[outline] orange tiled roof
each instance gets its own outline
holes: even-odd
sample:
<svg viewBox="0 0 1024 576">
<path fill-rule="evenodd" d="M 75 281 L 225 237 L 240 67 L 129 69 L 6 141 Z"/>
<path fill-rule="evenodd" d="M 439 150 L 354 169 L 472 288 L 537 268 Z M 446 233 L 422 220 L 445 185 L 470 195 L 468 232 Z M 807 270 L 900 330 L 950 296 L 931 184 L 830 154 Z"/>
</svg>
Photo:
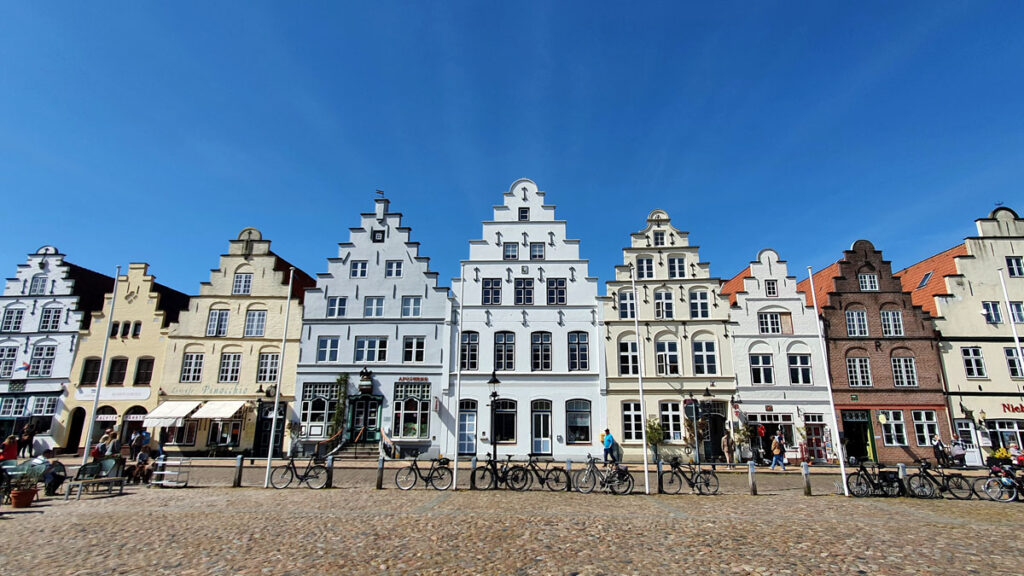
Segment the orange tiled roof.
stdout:
<svg viewBox="0 0 1024 576">
<path fill-rule="evenodd" d="M 815 293 L 818 305 L 818 312 L 821 313 L 821 309 L 828 304 L 827 294 L 833 289 L 833 278 L 839 275 L 839 262 L 837 262 L 813 274 Z M 813 306 L 813 300 L 810 290 L 810 280 L 804 280 L 797 284 L 797 289 L 805 294 L 806 300 L 808 306 Z"/>
<path fill-rule="evenodd" d="M 966 244 L 960 244 L 893 274 L 901 280 L 904 291 L 910 291 L 913 304 L 919 306 L 933 316 L 937 315 L 937 309 L 934 296 L 946 293 L 946 285 L 942 278 L 958 273 L 955 261 L 955 257 L 967 255 Z M 920 282 L 930 273 L 928 280 L 922 287 Z"/>
<path fill-rule="evenodd" d="M 721 293 L 729 296 L 730 306 L 736 305 L 736 293 L 743 291 L 744 286 L 743 282 L 744 278 L 750 277 L 750 266 L 747 266 L 744 270 L 723 284 L 721 288 Z"/>
</svg>

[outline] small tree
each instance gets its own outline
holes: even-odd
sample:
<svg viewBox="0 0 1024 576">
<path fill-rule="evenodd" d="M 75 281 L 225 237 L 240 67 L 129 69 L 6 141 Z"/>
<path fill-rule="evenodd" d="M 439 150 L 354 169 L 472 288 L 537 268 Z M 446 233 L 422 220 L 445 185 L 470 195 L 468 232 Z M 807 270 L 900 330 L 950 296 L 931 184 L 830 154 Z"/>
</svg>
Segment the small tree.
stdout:
<svg viewBox="0 0 1024 576">
<path fill-rule="evenodd" d="M 347 373 L 338 376 L 336 380 L 337 392 L 337 400 L 336 405 L 332 419 L 332 426 L 336 434 L 344 429 L 346 415 L 348 392 L 349 377 Z"/>
<path fill-rule="evenodd" d="M 658 461 L 658 446 L 664 442 L 664 431 L 661 425 L 660 417 L 652 415 L 646 420 L 646 429 L 647 443 L 651 450 L 655 461 Z"/>
</svg>

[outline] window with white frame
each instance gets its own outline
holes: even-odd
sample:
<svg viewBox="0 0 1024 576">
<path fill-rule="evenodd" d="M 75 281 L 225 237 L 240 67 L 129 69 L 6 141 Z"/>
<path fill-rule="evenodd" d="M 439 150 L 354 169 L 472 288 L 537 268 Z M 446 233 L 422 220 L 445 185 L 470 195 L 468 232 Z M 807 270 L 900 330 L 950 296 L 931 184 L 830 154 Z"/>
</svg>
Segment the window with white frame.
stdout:
<svg viewBox="0 0 1024 576">
<path fill-rule="evenodd" d="M 545 256 L 545 247 L 544 243 L 530 243 L 530 260 L 544 260 Z"/>
<path fill-rule="evenodd" d="M 993 324 L 998 324 L 1002 322 L 1000 307 L 998 302 L 994 301 L 983 301 L 982 304 L 986 322 Z"/>
<path fill-rule="evenodd" d="M 202 381 L 202 376 L 204 357 L 204 353 L 185 353 L 183 357 L 180 382 L 185 383 L 196 383 Z"/>
<path fill-rule="evenodd" d="M 515 333 L 508 331 L 496 332 L 494 338 L 494 369 L 502 371 L 513 371 L 515 368 Z"/>
<path fill-rule="evenodd" d="M 531 371 L 550 371 L 552 368 L 552 338 L 550 332 L 535 332 L 531 334 Z"/>
<path fill-rule="evenodd" d="M 5 346 L 0 348 L 0 378 L 11 378 L 13 374 L 15 361 L 17 356 L 17 352 L 18 348 L 15 346 Z"/>
<path fill-rule="evenodd" d="M 781 314 L 777 312 L 763 312 L 758 314 L 758 321 L 759 333 L 764 334 L 782 334 L 782 329 Z"/>
<path fill-rule="evenodd" d="M 244 334 L 245 337 L 263 337 L 265 332 L 266 318 L 267 310 L 249 310 L 247 313 Z"/>
<path fill-rule="evenodd" d="M 227 334 L 229 310 L 225 309 L 211 309 L 209 313 L 206 337 L 225 337 Z"/>
<path fill-rule="evenodd" d="M 515 305 L 533 305 L 534 281 L 532 278 L 518 278 L 514 280 L 514 293 Z"/>
<path fill-rule="evenodd" d="M 421 363 L 424 361 L 425 349 L 425 337 L 421 336 L 407 336 L 403 338 L 403 363 Z"/>
<path fill-rule="evenodd" d="M 660 420 L 665 441 L 681 441 L 683 437 L 682 421 L 680 407 L 680 403 L 676 401 L 662 401 L 659 403 L 660 413 Z"/>
<path fill-rule="evenodd" d="M 811 373 L 811 356 L 808 354 L 788 354 L 788 361 L 791 384 L 812 384 Z"/>
<path fill-rule="evenodd" d="M 778 287 L 777 280 L 769 279 L 764 281 L 765 293 L 766 297 L 778 297 Z"/>
<path fill-rule="evenodd" d="M 655 231 L 653 234 L 653 240 L 654 246 L 665 246 L 665 231 Z"/>
<path fill-rule="evenodd" d="M 20 418 L 24 415 L 28 399 L 27 397 L 9 397 L 2 399 L 2 403 L 0 403 L 0 417 L 5 418 Z"/>
<path fill-rule="evenodd" d="M 885 417 L 886 421 L 882 426 L 883 438 L 884 445 L 889 446 L 907 446 L 907 440 L 903 412 L 899 410 L 880 410 L 879 414 Z"/>
<path fill-rule="evenodd" d="M 589 443 L 591 438 L 591 404 L 588 400 L 580 399 L 566 400 L 566 412 L 567 444 L 574 444 Z"/>
<path fill-rule="evenodd" d="M 59 330 L 59 325 L 61 316 L 62 308 L 53 307 L 42 308 L 39 326 L 39 331 L 43 332 L 50 331 L 55 331 Z"/>
<path fill-rule="evenodd" d="M 911 357 L 893 357 L 891 360 L 894 379 L 894 385 L 897 387 L 914 387 L 918 386 L 918 381 L 915 358 Z"/>
<path fill-rule="evenodd" d="M 430 403 L 430 384 L 418 382 L 397 382 L 395 386 L 393 406 L 393 435 L 398 438 L 426 438 L 429 433 Z"/>
<path fill-rule="evenodd" d="M 253 273 L 236 273 L 233 278 L 232 291 L 232 295 L 247 295 L 251 294 L 251 290 L 253 277 Z"/>
<path fill-rule="evenodd" d="M 168 440 L 167 444 L 180 446 L 185 445 L 190 446 L 195 445 L 196 441 L 199 420 L 184 420 L 181 426 L 172 426 L 168 427 Z"/>
<path fill-rule="evenodd" d="M 870 371 L 870 365 L 869 358 L 865 357 L 848 357 L 846 360 L 849 384 L 852 387 L 868 387 L 872 385 L 872 381 Z"/>
<path fill-rule="evenodd" d="M 635 318 L 636 310 L 634 292 L 624 290 L 619 292 L 618 296 L 619 304 L 619 319 L 630 319 Z"/>
<path fill-rule="evenodd" d="M 917 446 L 928 446 L 932 445 L 931 439 L 939 433 L 936 410 L 913 410 L 912 415 Z"/>
<path fill-rule="evenodd" d="M 0 322 L 0 332 L 17 332 L 21 330 L 22 321 L 24 313 L 24 309 L 8 309 L 4 311 L 2 322 Z"/>
<path fill-rule="evenodd" d="M 420 317 L 421 313 L 421 309 L 422 297 L 418 296 L 402 296 L 402 317 Z"/>
<path fill-rule="evenodd" d="M 654 297 L 655 319 L 674 319 L 674 314 L 672 292 L 669 290 L 659 290 L 654 292 Z"/>
<path fill-rule="evenodd" d="M 682 257 L 670 257 L 668 260 L 668 276 L 672 279 L 679 279 L 685 277 L 685 259 Z"/>
<path fill-rule="evenodd" d="M 1024 302 L 1018 301 L 1010 301 L 1009 303 L 1011 320 L 1015 324 L 1019 324 L 1024 323 Z"/>
<path fill-rule="evenodd" d="M 710 375 L 717 374 L 717 362 L 715 346 L 715 342 L 711 341 L 693 341 L 694 374 L 699 375 Z"/>
<path fill-rule="evenodd" d="M 347 299 L 346 297 L 329 297 L 328 300 L 327 313 L 327 317 L 343 317 L 346 315 Z"/>
<path fill-rule="evenodd" d="M 749 358 L 751 373 L 752 383 L 756 385 L 770 385 L 774 384 L 773 358 L 772 354 L 750 354 Z"/>
<path fill-rule="evenodd" d="M 656 359 L 656 370 L 658 375 L 678 375 L 680 371 L 679 366 L 678 342 L 671 340 L 662 340 L 655 343 Z"/>
<path fill-rule="evenodd" d="M 208 445 L 231 446 L 238 446 L 240 441 L 242 420 L 211 420 L 208 441 Z"/>
<path fill-rule="evenodd" d="M 29 291 L 29 295 L 41 295 L 45 294 L 46 279 L 47 279 L 45 274 L 39 274 L 34 276 L 31 280 Z"/>
<path fill-rule="evenodd" d="M 858 275 L 859 287 L 861 291 L 879 291 L 878 275 L 871 273 L 862 273 Z"/>
<path fill-rule="evenodd" d="M 478 370 L 479 352 L 479 333 L 474 331 L 468 331 L 461 334 L 461 370 Z"/>
<path fill-rule="evenodd" d="M 385 263 L 385 278 L 397 278 L 403 276 L 403 261 L 399 260 L 387 260 Z"/>
<path fill-rule="evenodd" d="M 510 242 L 508 243 L 504 243 L 503 248 L 503 260 L 518 260 L 518 243 L 514 242 Z"/>
<path fill-rule="evenodd" d="M 354 362 L 385 362 L 387 353 L 387 337 L 357 337 L 355 343 L 355 349 Z"/>
<path fill-rule="evenodd" d="M 32 405 L 30 409 L 32 415 L 37 416 L 50 416 L 55 415 L 58 398 L 55 396 L 36 396 L 32 398 Z"/>
<path fill-rule="evenodd" d="M 366 297 L 364 300 L 364 317 L 380 317 L 384 315 L 384 297 Z"/>
<path fill-rule="evenodd" d="M 966 376 L 969 378 L 987 378 L 987 373 L 981 348 L 976 347 L 962 347 L 961 351 L 965 369 Z"/>
<path fill-rule="evenodd" d="M 690 290 L 690 317 L 693 319 L 708 318 L 710 313 L 709 310 L 709 293 L 705 290 Z"/>
<path fill-rule="evenodd" d="M 521 207 L 518 211 L 518 221 L 529 221 L 530 209 L 527 207 Z"/>
<path fill-rule="evenodd" d="M 1009 347 L 1004 349 L 1009 374 L 1011 378 L 1020 378 L 1024 377 L 1024 372 L 1022 372 L 1021 361 L 1016 348 Z"/>
<path fill-rule="evenodd" d="M 637 343 L 636 341 L 622 340 L 619 343 L 619 375 L 634 375 L 638 374 L 639 366 Z"/>
<path fill-rule="evenodd" d="M 218 382 L 223 383 L 238 383 L 239 377 L 241 353 L 222 353 L 221 356 L 218 377 Z"/>
<path fill-rule="evenodd" d="M 305 383 L 302 387 L 302 395 L 300 409 L 300 417 L 303 435 L 310 438 L 324 438 L 329 437 L 335 432 L 331 419 L 336 410 L 340 387 L 335 383 Z"/>
<path fill-rule="evenodd" d="M 33 347 L 28 377 L 50 377 L 54 362 L 56 349 L 56 345 L 37 345 Z"/>
<path fill-rule="evenodd" d="M 627 401 L 622 403 L 623 441 L 641 441 L 644 422 L 642 413 L 640 409 L 640 402 L 636 401 Z"/>
<path fill-rule="evenodd" d="M 902 312 L 898 310 L 882 310 L 881 314 L 882 332 L 884 337 L 900 337 L 904 336 L 904 331 L 902 317 Z"/>
<path fill-rule="evenodd" d="M 654 278 L 653 259 L 651 258 L 637 258 L 636 262 L 637 266 L 637 279 L 649 279 Z"/>
<path fill-rule="evenodd" d="M 501 305 L 501 296 L 502 280 L 499 278 L 485 278 L 482 282 L 482 305 Z"/>
<path fill-rule="evenodd" d="M 1024 257 L 1020 256 L 1007 256 L 1005 259 L 1009 277 L 1024 277 Z"/>
<path fill-rule="evenodd" d="M 259 383 L 272 383 L 277 381 L 279 366 L 279 361 L 280 355 L 275 352 L 273 353 L 260 353 L 258 357 L 257 377 L 256 380 Z"/>
<path fill-rule="evenodd" d="M 847 310 L 845 314 L 847 326 L 848 336 L 853 337 L 868 337 L 867 315 L 866 310 Z"/>
<path fill-rule="evenodd" d="M 338 362 L 340 339 L 338 336 L 322 336 L 318 338 L 317 363 L 330 362 Z"/>
<path fill-rule="evenodd" d="M 547 305 L 565 305 L 567 301 L 566 278 L 547 278 Z"/>
<path fill-rule="evenodd" d="M 367 278 L 367 261 L 363 260 L 354 260 L 350 262 L 350 278 Z"/>
<path fill-rule="evenodd" d="M 589 370 L 589 336 L 587 332 L 581 331 L 576 331 L 568 333 L 568 365 L 569 371 L 585 371 Z"/>
</svg>

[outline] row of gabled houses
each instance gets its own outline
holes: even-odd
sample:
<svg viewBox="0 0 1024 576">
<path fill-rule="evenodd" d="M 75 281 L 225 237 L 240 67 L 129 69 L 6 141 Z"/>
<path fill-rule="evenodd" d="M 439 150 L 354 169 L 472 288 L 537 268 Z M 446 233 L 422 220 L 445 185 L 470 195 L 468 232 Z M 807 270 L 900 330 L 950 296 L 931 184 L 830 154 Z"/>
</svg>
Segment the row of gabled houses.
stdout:
<svg viewBox="0 0 1024 576">
<path fill-rule="evenodd" d="M 979 463 L 985 452 L 1023 440 L 1024 381 L 1014 329 L 1024 321 L 1024 220 L 1004 207 L 977 221 L 978 236 L 897 273 L 869 241 L 859 240 L 829 267 L 807 277 L 768 248 L 731 280 L 717 277 L 664 210 L 652 210 L 643 228 L 634 234 L 602 296 L 565 224 L 531 180 L 514 182 L 471 247 L 450 289 L 442 285 L 386 198 L 379 198 L 315 279 L 277 255 L 255 227 L 242 230 L 194 296 L 157 284 L 145 264 L 132 264 L 115 279 L 73 265 L 52 245 L 37 250 L 6 282 L 0 305 L 0 432 L 20 434 L 27 424 L 36 431 L 35 446 L 81 451 L 91 427 L 94 441 L 109 427 L 126 437 L 145 427 L 173 453 L 263 455 L 331 440 L 373 448 L 384 437 L 404 449 L 467 455 L 531 453 L 576 459 L 601 452 L 601 432 L 608 427 L 632 458 L 639 458 L 645 426 L 662 432 L 661 450 L 709 460 L 723 458 L 721 436 L 729 430 L 738 438 L 744 458 L 766 448 L 773 433 L 781 430 L 791 447 L 789 457 L 821 461 L 846 456 L 905 462 L 931 454 L 932 436 L 958 434 L 969 444 L 968 460 Z"/>
</svg>

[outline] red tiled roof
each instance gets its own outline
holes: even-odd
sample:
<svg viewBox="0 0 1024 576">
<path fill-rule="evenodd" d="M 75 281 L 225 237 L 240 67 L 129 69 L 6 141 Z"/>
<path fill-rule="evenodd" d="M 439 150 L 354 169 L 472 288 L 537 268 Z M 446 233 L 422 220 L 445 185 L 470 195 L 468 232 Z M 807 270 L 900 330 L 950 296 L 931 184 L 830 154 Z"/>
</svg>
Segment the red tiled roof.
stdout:
<svg viewBox="0 0 1024 576">
<path fill-rule="evenodd" d="M 743 278 L 751 277 L 750 272 L 750 266 L 747 266 L 744 270 L 723 284 L 721 288 L 721 293 L 729 296 L 730 306 L 736 305 L 736 293 L 743 291 L 744 285 Z"/>
<path fill-rule="evenodd" d="M 828 304 L 827 294 L 834 289 L 833 278 L 839 275 L 839 262 L 837 262 L 813 274 L 815 293 L 818 305 L 818 312 L 821 313 L 821 309 Z M 807 305 L 811 307 L 814 303 L 810 290 L 810 280 L 804 280 L 797 284 L 797 289 L 805 294 Z"/>
<path fill-rule="evenodd" d="M 913 304 L 919 306 L 933 316 L 937 315 L 937 309 L 934 296 L 946 293 L 946 285 L 942 278 L 958 273 L 955 261 L 955 257 L 967 255 L 966 244 L 960 244 L 893 274 L 901 280 L 904 291 L 910 291 Z M 924 286 L 920 286 L 922 280 L 928 273 L 932 273 Z"/>
</svg>

